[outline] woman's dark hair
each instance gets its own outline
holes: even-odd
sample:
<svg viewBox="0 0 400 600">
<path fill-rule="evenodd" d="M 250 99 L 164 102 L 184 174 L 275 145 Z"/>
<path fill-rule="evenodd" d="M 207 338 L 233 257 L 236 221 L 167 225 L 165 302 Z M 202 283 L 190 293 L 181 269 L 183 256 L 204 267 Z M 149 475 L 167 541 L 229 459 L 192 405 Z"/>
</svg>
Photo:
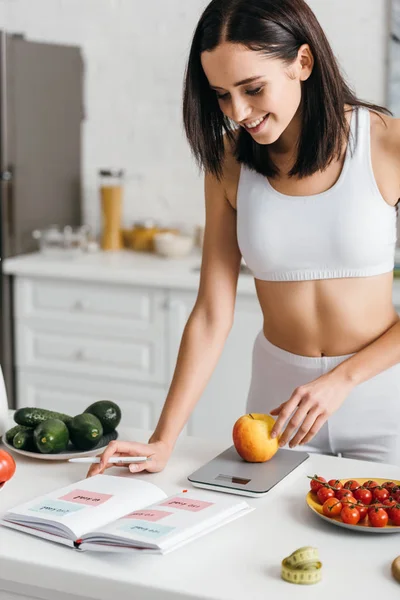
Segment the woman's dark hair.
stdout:
<svg viewBox="0 0 400 600">
<path fill-rule="evenodd" d="M 356 107 L 363 106 L 379 113 L 392 114 L 387 109 L 358 99 L 343 77 L 329 43 L 315 15 L 304 0 L 212 0 L 203 12 L 194 34 L 185 75 L 183 110 L 185 131 L 195 158 L 200 166 L 220 178 L 222 174 L 224 154 L 224 132 L 233 146 L 236 159 L 261 174 L 272 177 L 279 172 L 269 156 L 268 146 L 257 144 L 242 127 L 235 137 L 233 124 L 220 110 L 216 94 L 210 87 L 201 64 L 201 52 L 214 50 L 223 41 L 240 44 L 273 58 L 281 59 L 289 65 L 296 59 L 300 47 L 304 44 L 309 45 L 314 58 L 314 65 L 311 75 L 302 85 L 302 102 L 301 106 L 302 132 L 298 145 L 297 160 L 290 172 L 290 176 L 304 177 L 326 168 L 335 157 L 339 158 L 343 147 L 343 140 L 348 138 L 348 127 L 344 111 L 340 109 L 346 104 Z"/>
</svg>

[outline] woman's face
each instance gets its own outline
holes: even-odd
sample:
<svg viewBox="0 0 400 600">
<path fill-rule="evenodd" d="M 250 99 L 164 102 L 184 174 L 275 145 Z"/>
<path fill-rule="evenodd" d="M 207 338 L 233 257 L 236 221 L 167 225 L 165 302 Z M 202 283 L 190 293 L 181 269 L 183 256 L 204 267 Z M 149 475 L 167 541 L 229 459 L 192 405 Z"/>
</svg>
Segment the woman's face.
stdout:
<svg viewBox="0 0 400 600">
<path fill-rule="evenodd" d="M 239 125 L 245 128 L 258 144 L 271 144 L 277 141 L 292 121 L 298 110 L 301 100 L 301 82 L 308 78 L 312 69 L 312 55 L 307 45 L 301 47 L 296 60 L 289 66 L 281 60 L 267 57 L 260 52 L 251 50 L 244 46 L 235 43 L 223 42 L 213 50 L 202 53 L 201 58 L 203 69 L 211 87 L 215 92 L 222 112 Z"/>
</svg>

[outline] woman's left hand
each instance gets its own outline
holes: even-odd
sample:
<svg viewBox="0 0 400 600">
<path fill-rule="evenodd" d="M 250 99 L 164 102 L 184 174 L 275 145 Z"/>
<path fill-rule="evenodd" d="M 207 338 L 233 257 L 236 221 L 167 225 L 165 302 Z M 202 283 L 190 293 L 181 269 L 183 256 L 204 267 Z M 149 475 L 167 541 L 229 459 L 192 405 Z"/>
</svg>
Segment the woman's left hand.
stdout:
<svg viewBox="0 0 400 600">
<path fill-rule="evenodd" d="M 279 445 L 283 446 L 290 440 L 289 444 L 291 448 L 299 444 L 306 444 L 314 437 L 328 419 L 343 403 L 354 385 L 336 372 L 332 371 L 310 382 L 295 389 L 290 399 L 269 412 L 273 415 L 278 415 L 271 433 L 272 437 L 279 437 Z M 290 418 L 282 434 L 284 423 Z M 297 432 L 291 440 L 292 433 L 297 430 Z"/>
</svg>

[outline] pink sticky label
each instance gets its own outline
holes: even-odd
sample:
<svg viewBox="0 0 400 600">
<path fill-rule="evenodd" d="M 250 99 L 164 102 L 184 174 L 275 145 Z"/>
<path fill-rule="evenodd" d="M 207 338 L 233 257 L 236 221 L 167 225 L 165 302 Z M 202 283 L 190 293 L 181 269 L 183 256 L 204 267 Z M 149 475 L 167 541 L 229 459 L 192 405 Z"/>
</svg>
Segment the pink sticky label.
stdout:
<svg viewBox="0 0 400 600">
<path fill-rule="evenodd" d="M 189 511 L 197 512 L 209 507 L 213 505 L 213 503 L 202 501 L 196 500 L 191 498 L 176 497 L 169 499 L 165 502 L 160 504 L 160 506 L 167 506 Z"/>
<path fill-rule="evenodd" d="M 61 500 L 83 504 L 90 506 L 97 506 L 102 504 L 114 496 L 90 491 L 77 489 L 59 498 Z"/>
<path fill-rule="evenodd" d="M 148 521 L 157 521 L 166 517 L 171 514 L 171 512 L 155 510 L 144 510 L 142 511 L 136 511 L 126 516 L 125 518 L 140 519 Z"/>
</svg>

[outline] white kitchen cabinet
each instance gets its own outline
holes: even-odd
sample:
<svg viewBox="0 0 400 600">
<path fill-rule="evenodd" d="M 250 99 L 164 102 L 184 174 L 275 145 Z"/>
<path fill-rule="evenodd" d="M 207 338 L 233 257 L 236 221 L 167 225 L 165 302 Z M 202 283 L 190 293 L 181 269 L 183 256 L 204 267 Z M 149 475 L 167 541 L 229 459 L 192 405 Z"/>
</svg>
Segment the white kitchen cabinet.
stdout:
<svg viewBox="0 0 400 600">
<path fill-rule="evenodd" d="M 154 428 L 165 399 L 165 390 L 161 388 L 129 383 L 122 381 L 82 377 L 71 377 L 66 375 L 54 374 L 45 370 L 21 368 L 17 372 L 17 379 L 19 406 L 33 406 L 50 409 L 60 412 L 64 412 L 73 416 L 80 413 L 93 402 L 104 399 L 114 400 L 121 408 L 122 416 L 121 425 L 128 427 L 135 427 L 148 430 Z"/>
<path fill-rule="evenodd" d="M 255 296 L 237 296 L 234 324 L 231 330 L 217 365 L 188 423 L 187 434 L 205 438 L 223 440 L 228 444 L 232 444 L 232 427 L 237 418 L 245 412 L 246 403 L 251 373 L 252 351 L 254 340 L 262 327 L 262 315 L 259 305 Z M 173 290 L 169 292 L 168 309 L 168 350 L 170 379 L 173 373 L 184 327 L 196 300 L 196 293 Z"/>
<path fill-rule="evenodd" d="M 124 425 L 151 430 L 156 425 L 173 373 L 183 330 L 198 292 L 133 284 L 103 283 L 78 280 L 64 280 L 59 277 L 16 276 L 15 285 L 15 353 L 17 372 L 17 407 L 37 406 L 71 414 L 82 412 L 90 403 L 102 399 L 112 399 L 122 406 Z M 249 294 L 237 297 L 235 321 L 219 362 L 201 399 L 183 433 L 218 439 L 225 437 L 229 443 L 233 422 L 244 412 L 250 376 L 252 345 L 255 337 L 261 327 L 261 314 L 255 295 Z"/>
</svg>

